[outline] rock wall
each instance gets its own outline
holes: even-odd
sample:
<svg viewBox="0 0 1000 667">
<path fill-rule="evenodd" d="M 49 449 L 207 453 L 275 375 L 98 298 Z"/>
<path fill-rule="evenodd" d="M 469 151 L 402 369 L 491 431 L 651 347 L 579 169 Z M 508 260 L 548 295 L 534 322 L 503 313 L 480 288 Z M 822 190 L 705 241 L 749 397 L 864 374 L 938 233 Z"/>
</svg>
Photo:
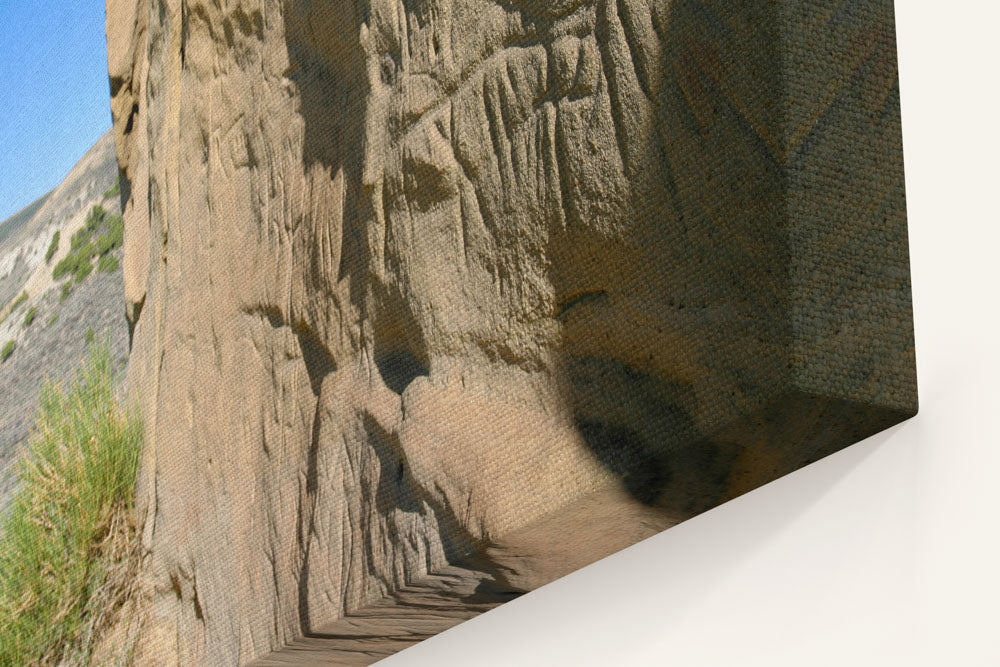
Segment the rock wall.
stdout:
<svg viewBox="0 0 1000 667">
<path fill-rule="evenodd" d="M 126 308 L 133 335 L 129 383 L 146 419 L 147 439 L 139 491 L 152 611 L 146 646 L 159 658 L 194 665 L 248 661 L 592 490 L 622 484 L 635 499 L 693 513 L 716 503 L 734 488 L 765 482 L 816 454 L 779 448 L 761 469 L 734 435 L 716 436 L 722 426 L 753 417 L 793 387 L 813 334 L 792 322 L 808 282 L 790 269 L 791 236 L 808 249 L 810 235 L 789 236 L 789 196 L 799 129 L 788 113 L 786 26 L 828 11 L 816 2 L 699 3 L 646 0 L 284 0 L 108 0 L 108 49 L 115 137 L 123 184 Z M 871 1 L 837 19 L 852 34 L 891 34 L 891 6 Z M 866 365 L 829 393 L 880 405 Z M 910 286 L 877 270 L 851 290 L 909 290 Z M 833 85 L 795 91 L 820 110 L 840 103 Z M 849 116 L 879 134 L 875 120 Z M 846 144 L 867 151 L 864 135 Z M 849 348 L 864 336 L 831 343 Z"/>
</svg>

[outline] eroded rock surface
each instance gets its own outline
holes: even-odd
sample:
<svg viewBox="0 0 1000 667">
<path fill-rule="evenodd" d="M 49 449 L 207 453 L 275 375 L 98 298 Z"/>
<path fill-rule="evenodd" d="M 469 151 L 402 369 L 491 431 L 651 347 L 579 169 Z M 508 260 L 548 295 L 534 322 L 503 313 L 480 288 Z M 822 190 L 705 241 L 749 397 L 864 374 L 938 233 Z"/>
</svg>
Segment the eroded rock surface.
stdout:
<svg viewBox="0 0 1000 667">
<path fill-rule="evenodd" d="M 133 338 L 128 384 L 142 404 L 148 434 L 139 489 L 152 611 L 145 648 L 160 661 L 218 665 L 251 660 L 391 593 L 588 495 L 613 487 L 637 502 L 685 517 L 725 498 L 734 470 L 749 488 L 805 462 L 807 456 L 765 443 L 767 467 L 743 455 L 737 438 L 713 438 L 721 425 L 756 414 L 796 382 L 790 342 L 807 358 L 809 344 L 788 321 L 787 165 L 810 149 L 793 130 L 833 100 L 857 116 L 848 79 L 797 91 L 802 118 L 788 118 L 776 3 L 694 3 L 645 0 L 380 0 L 302 1 L 108 0 L 109 71 L 126 222 L 125 291 Z M 883 39 L 892 7 L 850 11 L 831 24 Z M 892 402 L 861 364 L 838 390 L 856 401 Z M 898 115 L 863 120 L 872 137 L 898 130 Z M 800 14 L 784 18 L 805 30 L 821 9 L 802 1 Z M 898 92 L 888 80 L 870 96 L 892 106 Z M 894 274 L 882 281 L 906 291 L 909 283 Z M 894 74 L 894 53 L 875 52 Z"/>
<path fill-rule="evenodd" d="M 410 583 L 382 599 L 312 630 L 309 635 L 252 663 L 253 667 L 270 667 L 278 665 L 368 665 L 614 553 L 628 547 L 675 524 L 677 520 L 662 510 L 634 501 L 623 489 L 606 489 L 587 496 L 503 537 L 453 564 Z"/>
</svg>

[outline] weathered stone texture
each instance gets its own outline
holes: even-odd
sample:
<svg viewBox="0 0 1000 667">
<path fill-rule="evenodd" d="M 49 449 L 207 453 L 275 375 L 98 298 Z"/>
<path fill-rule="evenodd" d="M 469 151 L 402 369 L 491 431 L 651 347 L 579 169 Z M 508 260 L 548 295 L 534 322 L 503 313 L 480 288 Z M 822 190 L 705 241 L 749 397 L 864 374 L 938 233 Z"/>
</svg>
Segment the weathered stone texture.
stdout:
<svg viewBox="0 0 1000 667">
<path fill-rule="evenodd" d="M 126 222 L 126 308 L 134 332 L 129 378 L 148 425 L 140 491 L 153 611 L 147 650 L 185 664 L 224 664 L 252 659 L 593 491 L 620 484 L 637 500 L 689 515 L 803 464 L 883 422 L 863 419 L 850 436 L 824 434 L 823 423 L 844 400 L 906 411 L 915 405 L 900 180 L 898 118 L 894 55 L 888 2 L 861 2 L 836 11 L 814 2 L 703 2 L 640 0 L 285 0 L 108 0 L 109 71 Z M 864 251 L 886 236 L 891 269 L 869 271 L 837 293 L 824 263 L 843 248 L 832 281 L 854 273 L 857 254 L 822 230 L 843 220 L 870 234 L 850 236 Z M 852 173 L 848 192 L 827 171 L 831 159 L 850 172 L 859 156 L 878 180 Z M 827 306 L 851 331 L 838 336 L 808 322 Z M 829 357 L 858 360 L 829 384 L 816 369 Z M 849 304 L 883 299 L 895 307 L 870 318 Z M 772 411 L 789 393 L 804 396 L 792 418 Z M 873 56 L 861 45 L 872 30 L 880 39 Z M 872 389 L 877 375 L 896 378 L 886 391 Z M 878 348 L 863 348 L 870 335 L 887 331 Z M 840 64 L 841 31 L 853 50 Z M 735 430 L 764 414 L 770 425 Z"/>
</svg>

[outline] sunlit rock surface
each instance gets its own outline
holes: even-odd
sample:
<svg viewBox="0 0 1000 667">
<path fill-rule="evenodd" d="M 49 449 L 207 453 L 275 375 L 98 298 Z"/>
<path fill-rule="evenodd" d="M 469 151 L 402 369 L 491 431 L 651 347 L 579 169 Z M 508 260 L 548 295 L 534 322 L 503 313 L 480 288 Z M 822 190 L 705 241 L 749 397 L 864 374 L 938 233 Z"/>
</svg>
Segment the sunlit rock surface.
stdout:
<svg viewBox="0 0 1000 667">
<path fill-rule="evenodd" d="M 306 1 L 108 0 L 108 47 L 115 139 L 124 182 L 126 308 L 133 334 L 128 386 L 141 403 L 147 429 L 140 488 L 151 612 L 146 651 L 185 664 L 229 664 L 258 657 L 598 492 L 625 493 L 636 523 L 650 506 L 672 521 L 695 514 L 897 421 L 915 408 L 892 3 L 865 1 L 834 10 L 819 2 L 744 3 L 625 0 L 412 0 Z"/>
</svg>

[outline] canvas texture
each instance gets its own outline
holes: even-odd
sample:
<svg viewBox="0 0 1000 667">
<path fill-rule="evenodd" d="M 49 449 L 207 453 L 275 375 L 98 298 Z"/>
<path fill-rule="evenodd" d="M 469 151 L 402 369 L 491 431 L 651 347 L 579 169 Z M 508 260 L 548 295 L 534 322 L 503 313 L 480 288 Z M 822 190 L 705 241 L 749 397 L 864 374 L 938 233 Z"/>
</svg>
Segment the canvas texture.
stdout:
<svg viewBox="0 0 1000 667">
<path fill-rule="evenodd" d="M 311 1 L 107 0 L 107 49 L 112 127 L 60 187 L 0 229 L 0 251 L 23 258 L 0 267 L 0 339 L 17 343 L 0 367 L 0 456 L 10 470 L 32 427 L 44 370 L 69 378 L 72 364 L 50 367 L 55 346 L 82 356 L 93 343 L 78 334 L 88 327 L 109 349 L 118 406 L 133 410 L 143 432 L 125 516 L 132 535 L 127 590 L 93 640 L 92 662 L 128 642 L 130 664 L 369 664 L 909 418 L 917 408 L 895 32 L 892 0 L 357 0 Z M 90 242 L 94 269 L 55 277 L 52 268 Z M 18 483 L 9 473 L 0 488 L 6 506 Z M 40 324 L 23 325 L 31 307 Z"/>
</svg>

